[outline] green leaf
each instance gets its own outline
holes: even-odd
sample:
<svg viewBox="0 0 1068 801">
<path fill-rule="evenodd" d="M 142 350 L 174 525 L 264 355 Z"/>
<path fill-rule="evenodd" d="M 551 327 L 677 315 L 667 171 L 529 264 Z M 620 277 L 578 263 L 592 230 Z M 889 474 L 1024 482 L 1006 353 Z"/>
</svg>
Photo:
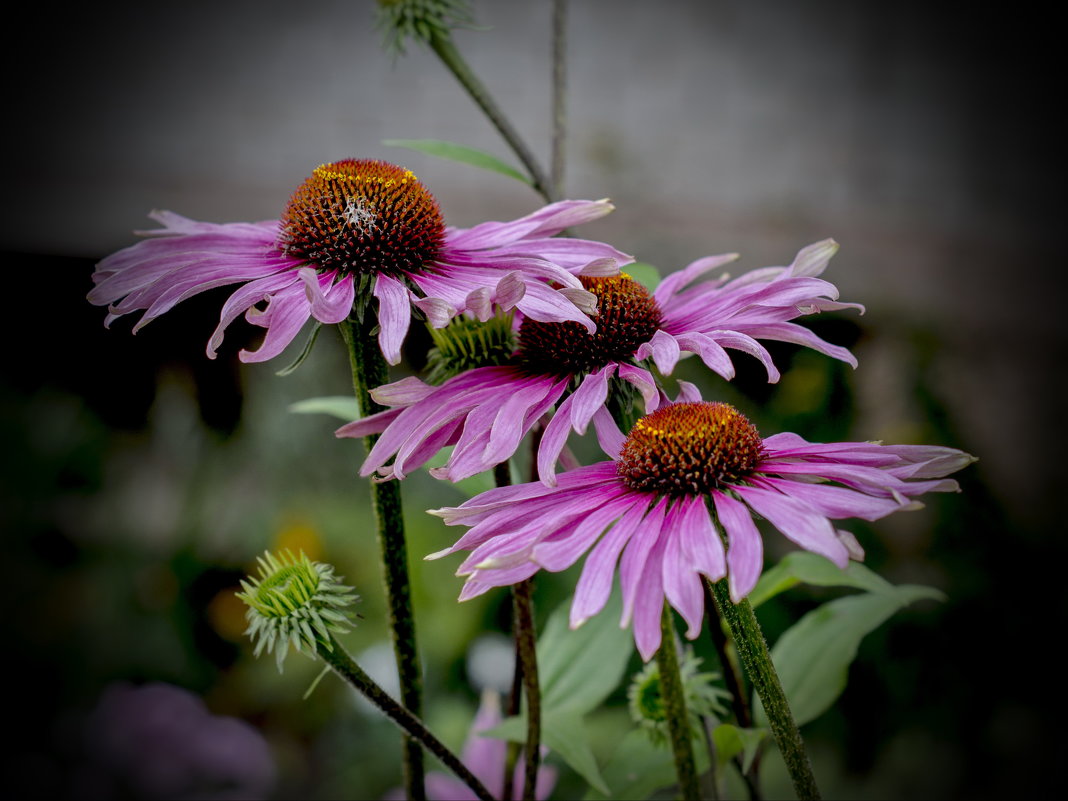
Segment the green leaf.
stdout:
<svg viewBox="0 0 1068 801">
<path fill-rule="evenodd" d="M 589 738 L 581 715 L 567 710 L 547 709 L 542 713 L 541 729 L 542 743 L 557 754 L 589 784 L 607 797 L 609 790 L 597 766 L 595 758 L 589 744 Z M 509 717 L 497 726 L 483 731 L 482 735 L 518 742 L 525 742 L 527 727 L 525 713 L 518 716 Z"/>
<path fill-rule="evenodd" d="M 533 185 L 530 179 L 511 166 L 491 154 L 460 144 L 435 139 L 385 139 L 382 143 L 388 146 L 402 147 L 445 159 L 471 165 L 513 178 L 529 186 Z"/>
<path fill-rule="evenodd" d="M 778 564 L 765 571 L 749 596 L 750 605 L 754 608 L 777 595 L 801 582 L 818 586 L 832 586 L 851 587 L 872 592 L 894 592 L 894 586 L 860 563 L 851 562 L 844 571 L 822 556 L 808 551 L 795 551 L 786 555 Z"/>
<path fill-rule="evenodd" d="M 846 686 L 848 669 L 855 657 L 861 640 L 900 609 L 913 602 L 923 599 L 944 600 L 944 594 L 933 588 L 915 585 L 886 585 L 890 589 L 839 598 L 822 605 L 804 616 L 780 637 L 770 653 L 796 722 L 799 726 L 819 716 L 831 706 Z M 768 726 L 766 714 L 757 699 L 754 719 L 761 726 Z"/>
<path fill-rule="evenodd" d="M 659 789 L 676 785 L 678 781 L 672 750 L 667 740 L 657 743 L 653 742 L 646 730 L 636 728 L 630 730 L 623 738 L 603 770 L 602 774 L 611 791 L 607 794 L 594 789 L 589 790 L 585 797 L 586 801 L 601 801 L 605 799 L 616 801 L 638 801 L 649 798 Z M 704 774 L 709 768 L 708 748 L 702 737 L 696 736 L 691 740 L 697 773 Z"/>
<path fill-rule="evenodd" d="M 737 755 L 742 754 L 742 772 L 747 773 L 759 749 L 760 745 L 769 733 L 767 729 L 757 728 L 741 728 L 732 724 L 724 723 L 713 729 L 712 735 L 716 750 L 717 761 L 720 767 L 724 766 Z"/>
<path fill-rule="evenodd" d="M 568 623 L 570 600 L 558 606 L 551 615 L 537 643 L 538 670 L 544 707 L 567 710 L 581 714 L 595 709 L 611 694 L 621 681 L 634 648 L 630 631 L 619 627 L 622 606 L 618 590 L 613 593 L 604 609 L 575 630 L 570 629 Z"/>
<path fill-rule="evenodd" d="M 655 289 L 661 280 L 661 277 L 657 268 L 650 264 L 641 262 L 635 262 L 624 266 L 620 269 L 629 275 L 636 281 L 641 284 L 647 289 L 651 291 Z"/>
<path fill-rule="evenodd" d="M 542 737 L 544 744 L 554 751 L 591 785 L 608 797 L 609 791 L 597 767 L 582 716 L 597 707 L 611 694 L 621 681 L 633 650 L 631 632 L 618 626 L 621 608 L 618 589 L 610 598 L 604 609 L 576 630 L 569 629 L 568 620 L 571 598 L 559 605 L 550 616 L 536 647 L 542 711 Z M 508 719 L 485 734 L 522 743 L 526 737 L 526 713 Z"/>
<path fill-rule="evenodd" d="M 361 416 L 357 400 L 354 396 L 325 396 L 302 400 L 289 405 L 289 412 L 306 414 L 315 413 L 322 413 L 332 415 L 348 422 L 358 420 Z"/>
<path fill-rule="evenodd" d="M 650 797 L 657 789 L 678 783 L 672 752 L 667 746 L 654 744 L 645 730 L 633 729 L 625 735 L 613 755 L 604 768 L 603 775 L 605 781 L 611 789 L 605 792 L 594 789 L 589 790 L 584 798 L 588 801 L 603 801 L 610 799 L 617 801 L 639 801 Z M 702 747 L 695 749 L 696 753 L 703 751 Z"/>
</svg>

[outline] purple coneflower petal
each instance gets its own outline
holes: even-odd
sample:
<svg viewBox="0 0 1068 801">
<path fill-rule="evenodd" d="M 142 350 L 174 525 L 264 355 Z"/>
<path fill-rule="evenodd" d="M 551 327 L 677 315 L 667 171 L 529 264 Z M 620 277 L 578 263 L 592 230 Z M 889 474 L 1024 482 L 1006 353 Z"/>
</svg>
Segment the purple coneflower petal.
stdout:
<svg viewBox="0 0 1068 801">
<path fill-rule="evenodd" d="M 649 499 L 637 493 L 629 495 L 630 505 L 621 515 L 618 521 L 593 548 L 587 557 L 576 587 L 569 617 L 570 628 L 576 628 L 603 609 L 610 595 L 617 564 L 620 554 L 642 522 L 649 504 Z"/>
<path fill-rule="evenodd" d="M 661 497 L 653 506 L 642 521 L 637 530 L 631 537 L 620 561 L 619 572 L 623 603 L 621 625 L 625 626 L 630 622 L 634 612 L 637 592 L 645 569 L 645 564 L 654 545 L 659 539 L 667 509 L 667 501 Z"/>
<path fill-rule="evenodd" d="M 774 491 L 751 486 L 735 486 L 735 491 L 752 509 L 768 520 L 789 539 L 804 548 L 824 556 L 842 569 L 848 565 L 848 551 L 837 538 L 827 518 L 797 498 Z"/>
<path fill-rule="evenodd" d="M 308 299 L 310 303 L 310 313 L 318 321 L 328 324 L 336 324 L 347 318 L 353 306 L 355 290 L 352 276 L 338 278 L 337 270 L 319 274 L 309 267 L 298 269 L 298 275 L 305 285 Z"/>
<path fill-rule="evenodd" d="M 655 654 L 661 643 L 662 617 L 665 595 L 665 590 L 662 578 L 662 563 L 666 546 L 671 537 L 665 530 L 661 530 L 645 560 L 642 572 L 633 597 L 633 632 L 636 646 L 643 660 L 647 661 Z"/>
<path fill-rule="evenodd" d="M 726 556 L 728 571 L 728 580 L 731 599 L 736 603 L 749 594 L 755 586 L 763 569 L 763 548 L 762 539 L 749 510 L 746 506 L 722 492 L 714 492 L 712 495 L 719 520 L 728 537 L 729 545 Z"/>
<path fill-rule="evenodd" d="M 245 318 L 249 323 L 266 328 L 264 339 L 258 350 L 252 351 L 244 349 L 239 352 L 239 359 L 244 362 L 259 362 L 266 361 L 280 354 L 292 341 L 311 316 L 311 308 L 304 289 L 299 280 L 268 297 L 268 305 L 262 312 L 253 306 L 246 311 Z"/>
<path fill-rule="evenodd" d="M 380 274 L 374 283 L 373 294 L 379 301 L 378 318 L 380 326 L 379 345 L 388 364 L 398 364 L 401 358 L 400 349 L 408 330 L 411 314 L 408 290 L 398 281 L 384 274 Z"/>
</svg>

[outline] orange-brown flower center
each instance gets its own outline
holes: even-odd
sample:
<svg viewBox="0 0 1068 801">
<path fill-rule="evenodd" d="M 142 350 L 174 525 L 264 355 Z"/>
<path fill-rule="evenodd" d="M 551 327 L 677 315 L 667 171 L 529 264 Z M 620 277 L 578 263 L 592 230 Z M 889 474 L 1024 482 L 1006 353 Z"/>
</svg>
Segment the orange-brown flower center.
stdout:
<svg viewBox="0 0 1068 801">
<path fill-rule="evenodd" d="M 339 269 L 347 273 L 384 273 L 395 275 L 421 270 L 436 259 L 444 243 L 445 225 L 437 201 L 412 172 L 382 161 L 350 159 L 318 166 L 293 194 L 283 215 L 280 245 L 287 254 L 308 259 L 321 269 Z"/>
<path fill-rule="evenodd" d="M 619 474 L 632 489 L 672 495 L 701 495 L 739 481 L 755 469 L 762 451 L 762 439 L 753 424 L 730 405 L 717 402 L 695 402 L 667 405 L 640 419 L 631 430 L 624 444 L 617 466 Z"/>
<path fill-rule="evenodd" d="M 531 371 L 543 374 L 564 375 L 594 371 L 613 361 L 625 361 L 631 358 L 638 347 L 651 338 L 661 323 L 662 315 L 657 302 L 644 287 L 625 274 L 609 277 L 580 277 L 583 286 L 598 298 L 598 310 L 594 318 L 598 328 L 592 335 L 578 322 L 540 322 L 526 318 L 518 331 L 520 363 Z"/>
</svg>

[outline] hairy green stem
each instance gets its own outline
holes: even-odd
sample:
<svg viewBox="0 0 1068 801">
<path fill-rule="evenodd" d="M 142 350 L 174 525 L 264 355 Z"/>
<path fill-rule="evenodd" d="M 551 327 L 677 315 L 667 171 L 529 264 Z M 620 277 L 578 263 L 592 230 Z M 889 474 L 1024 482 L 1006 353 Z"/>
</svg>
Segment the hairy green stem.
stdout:
<svg viewBox="0 0 1068 801">
<path fill-rule="evenodd" d="M 399 481 L 393 480 L 385 482 L 371 482 L 371 494 L 382 561 L 383 577 L 402 700 L 405 707 L 416 717 L 421 716 L 422 696 L 422 676 L 416 641 Z M 370 390 L 388 382 L 388 367 L 372 332 L 374 321 L 372 315 L 366 313 L 361 321 L 343 321 L 339 327 L 349 355 L 355 392 L 361 413 L 366 416 L 382 409 L 370 396 Z M 425 799 L 423 752 L 415 740 L 406 737 L 403 743 L 405 786 L 410 799 Z M 379 435 L 364 436 L 364 446 L 369 453 Z"/>
<path fill-rule="evenodd" d="M 567 0 L 553 0 L 552 25 L 552 129 L 551 178 L 552 186 L 558 195 L 563 195 L 565 163 L 566 114 L 566 71 L 567 63 L 566 54 L 567 40 L 566 36 Z"/>
<path fill-rule="evenodd" d="M 525 167 L 531 179 L 533 187 L 545 200 L 551 202 L 557 199 L 556 190 L 517 131 L 460 54 L 448 34 L 435 32 L 429 40 L 429 45 L 445 65 L 453 74 L 498 131 Z"/>
<path fill-rule="evenodd" d="M 716 608 L 708 582 L 704 582 L 704 588 L 706 615 L 709 620 L 709 628 L 710 636 L 719 659 L 725 684 L 731 695 L 731 703 L 737 724 L 743 728 L 752 728 L 752 715 L 748 700 L 749 696 L 735 655 L 731 650 L 729 641 L 723 629 L 723 622 Z M 749 771 L 743 771 L 743 761 L 737 756 L 735 762 L 748 790 L 750 801 L 761 801 L 762 795 L 759 785 L 759 774 L 760 754 L 756 753 L 751 762 Z"/>
<path fill-rule="evenodd" d="M 690 733 L 690 724 L 685 699 L 675 637 L 675 631 L 670 608 L 666 603 L 663 609 L 661 624 L 661 644 L 656 653 L 661 694 L 680 788 L 684 801 L 696 801 L 701 798 Z"/>
<path fill-rule="evenodd" d="M 727 579 L 711 583 L 712 594 L 720 616 L 728 623 L 735 646 L 745 670 L 762 703 L 775 740 L 779 748 L 799 799 L 819 799 L 820 795 L 804 745 L 770 656 L 765 638 L 747 598 L 736 604 L 731 601 Z"/>
<path fill-rule="evenodd" d="M 474 774 L 439 740 L 426 728 L 419 718 L 398 703 L 365 673 L 332 634 L 327 645 L 317 649 L 318 655 L 340 676 L 366 697 L 404 731 L 415 742 L 419 743 L 435 756 L 473 791 L 477 797 L 486 801 L 494 801 L 494 797 Z"/>
</svg>

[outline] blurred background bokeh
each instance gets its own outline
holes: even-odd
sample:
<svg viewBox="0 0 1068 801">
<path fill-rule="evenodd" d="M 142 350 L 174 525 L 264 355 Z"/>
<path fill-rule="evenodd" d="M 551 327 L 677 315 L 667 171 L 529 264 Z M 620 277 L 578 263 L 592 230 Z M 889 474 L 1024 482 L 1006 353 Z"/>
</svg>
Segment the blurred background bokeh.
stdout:
<svg viewBox="0 0 1068 801">
<path fill-rule="evenodd" d="M 301 700 L 318 667 L 297 656 L 280 676 L 270 660 L 252 660 L 234 587 L 264 548 L 292 547 L 333 563 L 362 596 L 360 625 L 345 641 L 361 662 L 389 681 L 382 598 L 366 485 L 355 479 L 361 444 L 334 438 L 335 418 L 291 412 L 293 402 L 351 391 L 345 355 L 331 330 L 297 373 L 275 376 L 284 363 L 242 366 L 235 354 L 259 334 L 235 323 L 217 361 L 203 355 L 227 289 L 192 298 L 132 337 L 126 318 L 105 332 L 102 311 L 84 301 L 95 260 L 130 243 L 153 207 L 215 222 L 277 218 L 293 188 L 319 163 L 349 157 L 389 158 L 414 170 L 439 200 L 452 226 L 523 215 L 540 204 L 529 188 L 500 176 L 383 145 L 383 138 L 439 138 L 512 157 L 435 55 L 416 44 L 396 59 L 383 51 L 372 2 L 241 3 L 37 4 L 7 28 L 2 56 L 7 116 L 0 256 L 8 290 L 3 321 L 7 351 L 0 391 L 3 463 L 5 706 L 4 790 L 18 796 L 149 797 L 163 785 L 124 775 L 92 745 L 102 699 L 123 686 L 165 681 L 200 695 L 211 715 L 240 718 L 264 736 L 275 766 L 239 791 L 268 797 L 377 798 L 399 781 L 395 732 L 332 678 Z M 1063 134 L 1056 110 L 1064 90 L 1051 22 L 971 7 L 964 14 L 923 4 L 575 0 L 570 4 L 566 197 L 612 198 L 618 210 L 582 230 L 668 272 L 709 253 L 741 252 L 737 269 L 788 264 L 799 247 L 831 235 L 842 245 L 825 276 L 868 313 L 829 315 L 809 323 L 827 339 L 854 348 L 859 371 L 789 345 L 772 349 L 785 376 L 772 387 L 754 360 L 738 355 L 739 377 L 728 387 L 686 362 L 680 374 L 746 411 L 765 433 L 792 429 L 812 440 L 873 439 L 958 446 L 982 458 L 959 476 L 964 493 L 854 531 L 868 550 L 868 565 L 892 581 L 936 585 L 949 601 L 907 609 L 866 639 L 839 705 L 805 729 L 825 795 L 854 798 L 1001 797 L 1051 785 L 1066 741 L 1054 717 L 1064 675 L 1050 651 L 1064 632 L 1061 436 L 1066 343 L 1063 306 Z M 454 533 L 422 510 L 463 500 L 459 490 L 419 474 L 404 486 L 430 727 L 458 747 L 483 687 L 507 682 L 509 603 L 503 591 L 457 606 L 456 560 L 426 563 L 419 557 L 449 544 Z M 473 2 L 479 29 L 456 31 L 457 45 L 544 162 L 549 152 L 550 2 Z M 832 593 L 798 587 L 761 610 L 770 637 Z M 623 687 L 591 725 L 602 761 L 620 739 Z M 540 619 L 568 597 L 572 571 L 538 580 Z M 422 366 L 427 338 L 412 337 L 397 377 Z M 582 784 L 563 770 L 556 798 L 576 797 Z M 789 790 L 769 775 L 769 795 Z M 769 560 L 787 550 L 772 540 Z"/>
</svg>

